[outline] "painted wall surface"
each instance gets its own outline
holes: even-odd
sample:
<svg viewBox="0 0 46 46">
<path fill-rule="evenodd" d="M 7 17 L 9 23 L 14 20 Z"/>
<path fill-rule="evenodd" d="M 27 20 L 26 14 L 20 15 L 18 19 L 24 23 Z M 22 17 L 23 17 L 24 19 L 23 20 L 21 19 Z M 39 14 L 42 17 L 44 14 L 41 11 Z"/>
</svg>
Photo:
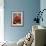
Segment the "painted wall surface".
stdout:
<svg viewBox="0 0 46 46">
<path fill-rule="evenodd" d="M 3 1 L 5 0 L 0 0 L 0 42 L 4 41 L 4 2 Z"/>
<path fill-rule="evenodd" d="M 46 10 L 43 12 L 42 18 L 43 16 L 43 21 L 44 22 L 40 21 L 40 25 L 45 26 L 46 28 Z M 41 11 L 44 9 L 46 9 L 46 4 L 46 0 L 41 0 L 40 3 L 40 7 Z"/>
<path fill-rule="evenodd" d="M 4 36 L 5 40 L 10 41 L 17 41 L 21 38 L 22 38 L 30 31 L 31 31 L 33 20 L 35 16 L 36 18 L 36 14 L 35 13 L 39 11 L 40 7 L 40 0 L 4 0 Z M 24 26 L 22 27 L 11 27 L 11 15 L 12 17 L 11 13 L 12 11 L 16 11 L 19 10 L 24 11 Z"/>
</svg>

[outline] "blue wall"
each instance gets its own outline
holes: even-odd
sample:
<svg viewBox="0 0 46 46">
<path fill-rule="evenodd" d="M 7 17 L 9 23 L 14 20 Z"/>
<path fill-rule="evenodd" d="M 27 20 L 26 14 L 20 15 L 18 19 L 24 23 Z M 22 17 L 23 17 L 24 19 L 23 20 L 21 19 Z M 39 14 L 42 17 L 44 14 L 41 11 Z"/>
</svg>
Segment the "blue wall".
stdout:
<svg viewBox="0 0 46 46">
<path fill-rule="evenodd" d="M 4 34 L 5 38 L 4 36 L 5 40 L 10 41 L 17 41 L 21 38 L 25 36 L 31 29 L 34 17 L 36 17 L 36 14 L 35 14 L 38 10 L 39 12 L 40 6 L 40 1 L 38 0 L 4 0 Z M 24 26 L 22 27 L 11 27 L 11 18 L 12 14 L 11 16 L 11 11 L 15 11 L 18 10 L 24 11 Z"/>
<path fill-rule="evenodd" d="M 44 22 L 40 21 L 40 25 L 45 26 L 46 28 L 46 10 L 43 12 L 42 18 L 43 16 L 43 21 Z M 40 10 L 43 11 L 41 10 L 46 9 L 46 4 L 46 0 L 41 0 L 40 3 Z"/>
</svg>

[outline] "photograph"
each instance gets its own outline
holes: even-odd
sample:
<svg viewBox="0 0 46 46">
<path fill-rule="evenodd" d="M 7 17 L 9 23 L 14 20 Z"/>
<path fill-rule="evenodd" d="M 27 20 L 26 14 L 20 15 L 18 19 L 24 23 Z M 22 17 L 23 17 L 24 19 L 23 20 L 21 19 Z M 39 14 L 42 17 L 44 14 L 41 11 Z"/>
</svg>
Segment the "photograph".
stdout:
<svg viewBox="0 0 46 46">
<path fill-rule="evenodd" d="M 23 12 L 17 11 L 13 12 L 12 13 L 12 26 L 23 26 Z"/>
</svg>

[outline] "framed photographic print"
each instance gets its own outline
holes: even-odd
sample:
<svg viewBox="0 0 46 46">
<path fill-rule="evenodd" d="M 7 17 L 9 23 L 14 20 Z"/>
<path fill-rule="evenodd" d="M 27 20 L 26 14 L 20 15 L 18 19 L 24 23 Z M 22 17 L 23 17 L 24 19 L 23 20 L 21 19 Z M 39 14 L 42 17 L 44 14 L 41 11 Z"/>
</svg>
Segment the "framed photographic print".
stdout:
<svg viewBox="0 0 46 46">
<path fill-rule="evenodd" d="M 14 11 L 16 12 L 12 12 L 12 26 L 23 26 L 23 12 L 19 11 Z"/>
</svg>

